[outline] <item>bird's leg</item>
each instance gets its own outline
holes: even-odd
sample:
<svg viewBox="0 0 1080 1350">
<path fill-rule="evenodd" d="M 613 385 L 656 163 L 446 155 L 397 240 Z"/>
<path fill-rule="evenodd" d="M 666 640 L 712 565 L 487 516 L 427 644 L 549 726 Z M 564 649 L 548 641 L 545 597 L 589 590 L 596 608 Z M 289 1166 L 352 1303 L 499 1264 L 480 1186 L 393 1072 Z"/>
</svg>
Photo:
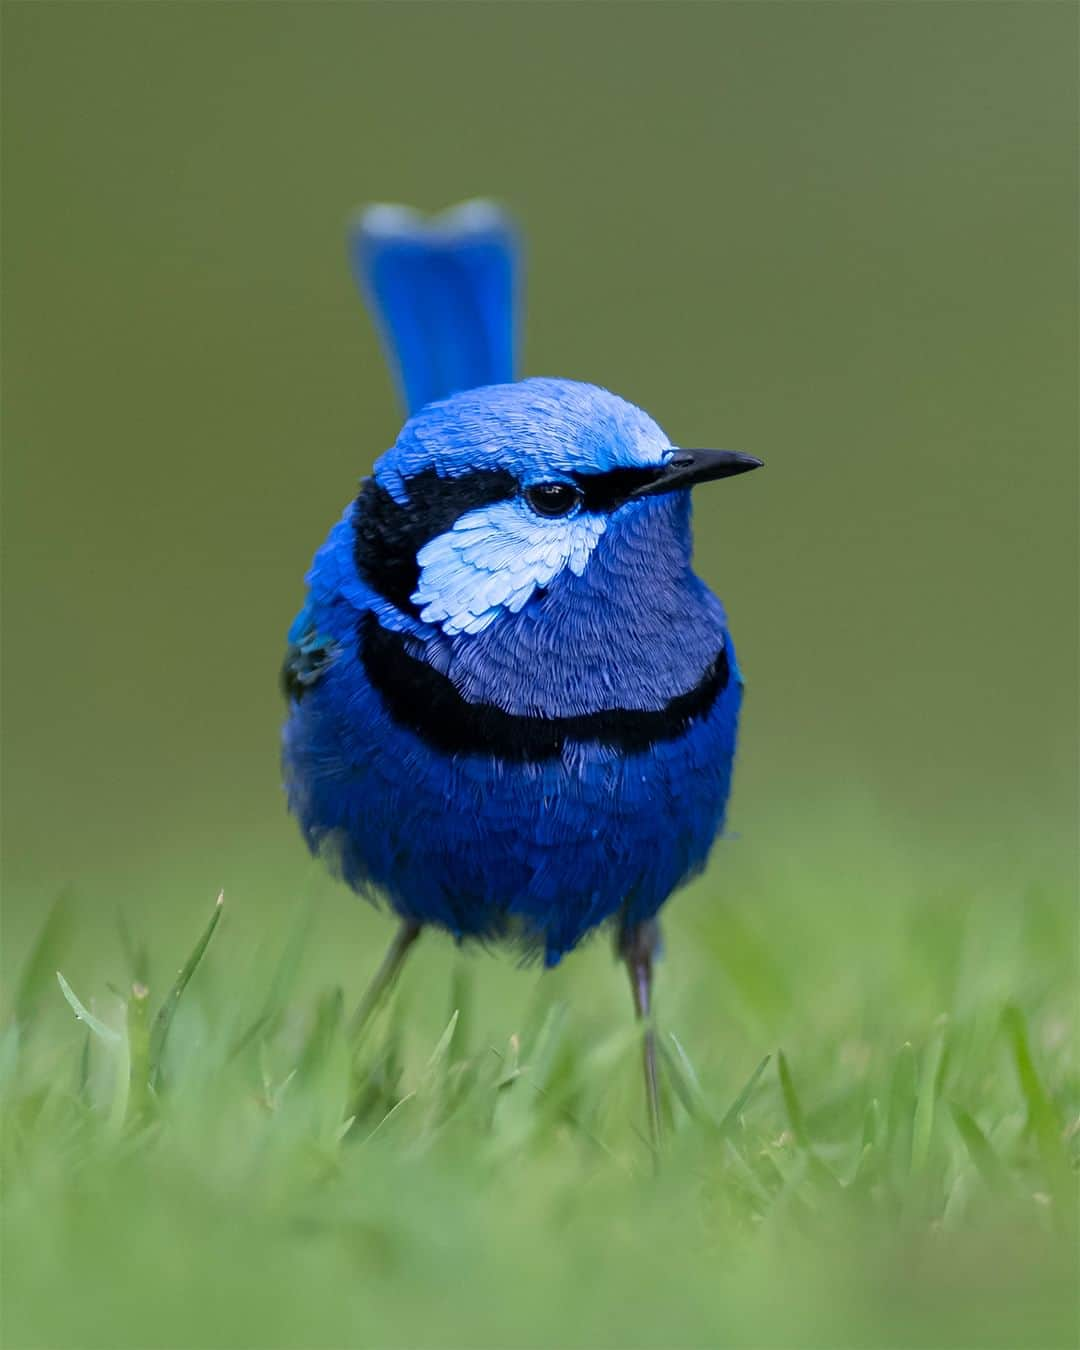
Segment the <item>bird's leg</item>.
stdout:
<svg viewBox="0 0 1080 1350">
<path fill-rule="evenodd" d="M 624 928 L 620 936 L 619 951 L 627 966 L 636 1015 L 643 1024 L 642 1054 L 651 1139 L 655 1155 L 659 1154 L 662 1127 L 656 1057 L 656 1040 L 652 1017 L 652 989 L 653 957 L 658 945 L 659 931 L 658 924 L 654 920 Z"/>
<path fill-rule="evenodd" d="M 358 1037 L 396 980 L 409 950 L 421 932 L 421 925 L 414 920 L 403 919 L 381 963 L 366 989 L 350 1022 L 350 1039 Z"/>
</svg>

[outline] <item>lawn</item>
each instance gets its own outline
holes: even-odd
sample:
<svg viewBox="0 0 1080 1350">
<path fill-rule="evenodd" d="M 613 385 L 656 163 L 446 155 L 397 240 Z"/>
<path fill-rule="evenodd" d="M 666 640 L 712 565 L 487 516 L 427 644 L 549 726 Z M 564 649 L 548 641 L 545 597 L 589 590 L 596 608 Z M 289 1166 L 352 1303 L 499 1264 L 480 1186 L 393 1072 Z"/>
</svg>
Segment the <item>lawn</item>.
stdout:
<svg viewBox="0 0 1080 1350">
<path fill-rule="evenodd" d="M 929 854 L 862 812 L 821 809 L 763 850 L 758 839 L 727 842 L 708 874 L 670 905 L 658 993 L 668 1130 L 658 1168 L 650 1154 L 628 989 L 603 937 L 550 973 L 425 934 L 393 997 L 357 1035 L 349 1016 L 393 926 L 314 871 L 302 896 L 280 895 L 269 877 L 248 896 L 194 904 L 187 952 L 132 913 L 112 933 L 84 932 L 69 896 L 61 896 L 23 959 L 0 1048 L 4 1119 L 3 1343 L 6 1347 L 639 1346 L 1070 1346 L 1076 1343 L 1077 1010 L 1074 879 L 1018 840 L 1014 867 Z"/>
</svg>

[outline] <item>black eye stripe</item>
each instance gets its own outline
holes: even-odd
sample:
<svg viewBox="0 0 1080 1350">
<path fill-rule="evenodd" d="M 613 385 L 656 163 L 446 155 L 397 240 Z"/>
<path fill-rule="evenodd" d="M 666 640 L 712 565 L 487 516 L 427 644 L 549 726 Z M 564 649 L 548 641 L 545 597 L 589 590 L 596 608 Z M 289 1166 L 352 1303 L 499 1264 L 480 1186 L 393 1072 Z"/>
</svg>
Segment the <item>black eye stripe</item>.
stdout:
<svg viewBox="0 0 1080 1350">
<path fill-rule="evenodd" d="M 359 575 L 378 592 L 403 611 L 418 616 L 418 610 L 410 599 L 418 584 L 419 570 L 415 556 L 426 543 L 451 528 L 462 515 L 478 508 L 516 497 L 522 490 L 514 475 L 503 469 L 478 470 L 453 477 L 444 477 L 431 467 L 406 479 L 408 502 L 399 504 L 373 477 L 365 481 L 354 505 L 354 557 Z M 596 474 L 572 473 L 584 511 L 606 513 L 622 505 L 635 490 L 656 480 L 660 468 L 619 468 Z M 559 516 L 572 508 L 573 502 L 564 510 L 538 513 Z"/>
<path fill-rule="evenodd" d="M 601 513 L 613 510 L 624 503 L 637 489 L 655 482 L 662 472 L 661 468 L 643 467 L 626 467 L 595 474 L 578 473 L 571 475 L 582 491 L 583 507 L 586 511 Z"/>
<path fill-rule="evenodd" d="M 360 577 L 401 610 L 418 617 L 418 610 L 411 600 L 419 579 L 417 553 L 432 539 L 446 532 L 465 513 L 515 496 L 519 487 L 513 475 L 503 470 L 481 470 L 455 477 L 442 477 L 432 467 L 405 480 L 409 501 L 400 504 L 373 477 L 364 482 L 352 513 L 355 533 L 354 558 Z"/>
</svg>

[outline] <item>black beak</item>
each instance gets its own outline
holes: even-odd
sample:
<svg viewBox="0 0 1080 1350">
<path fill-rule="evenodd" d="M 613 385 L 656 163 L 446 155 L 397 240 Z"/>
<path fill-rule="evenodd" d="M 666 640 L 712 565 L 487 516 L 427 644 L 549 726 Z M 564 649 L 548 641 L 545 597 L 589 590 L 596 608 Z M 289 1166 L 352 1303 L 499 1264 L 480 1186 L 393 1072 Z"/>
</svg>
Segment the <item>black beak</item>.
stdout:
<svg viewBox="0 0 1080 1350">
<path fill-rule="evenodd" d="M 738 452 L 701 449 L 678 449 L 672 458 L 652 481 L 637 489 L 629 495 L 636 498 L 689 488 L 700 483 L 737 475 L 762 466 L 763 461 L 753 456 Z"/>
</svg>

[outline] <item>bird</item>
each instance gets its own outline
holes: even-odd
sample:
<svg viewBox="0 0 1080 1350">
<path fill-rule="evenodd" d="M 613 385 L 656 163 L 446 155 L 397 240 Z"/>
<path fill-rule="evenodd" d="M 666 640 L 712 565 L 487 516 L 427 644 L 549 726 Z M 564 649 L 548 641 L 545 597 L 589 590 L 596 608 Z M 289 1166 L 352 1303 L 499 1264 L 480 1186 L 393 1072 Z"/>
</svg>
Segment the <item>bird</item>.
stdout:
<svg viewBox="0 0 1080 1350">
<path fill-rule="evenodd" d="M 744 684 L 722 604 L 692 568 L 691 488 L 757 469 L 762 460 L 743 452 L 677 447 L 646 411 L 597 385 L 562 378 L 517 376 L 524 250 L 515 223 L 501 205 L 476 199 L 430 217 L 406 206 L 379 204 L 362 211 L 348 231 L 350 263 L 381 340 L 408 418 L 314 556 L 302 608 L 291 626 L 281 680 L 287 706 L 281 754 L 287 803 L 312 853 L 324 857 L 353 890 L 390 906 L 398 929 L 353 1019 L 361 1028 L 394 981 L 423 928 L 446 930 L 458 943 L 505 941 L 553 966 L 601 926 L 612 930 L 642 1029 L 644 1086 L 651 1142 L 659 1148 L 662 1123 L 652 1000 L 661 909 L 676 890 L 702 870 L 725 820 Z"/>
</svg>

